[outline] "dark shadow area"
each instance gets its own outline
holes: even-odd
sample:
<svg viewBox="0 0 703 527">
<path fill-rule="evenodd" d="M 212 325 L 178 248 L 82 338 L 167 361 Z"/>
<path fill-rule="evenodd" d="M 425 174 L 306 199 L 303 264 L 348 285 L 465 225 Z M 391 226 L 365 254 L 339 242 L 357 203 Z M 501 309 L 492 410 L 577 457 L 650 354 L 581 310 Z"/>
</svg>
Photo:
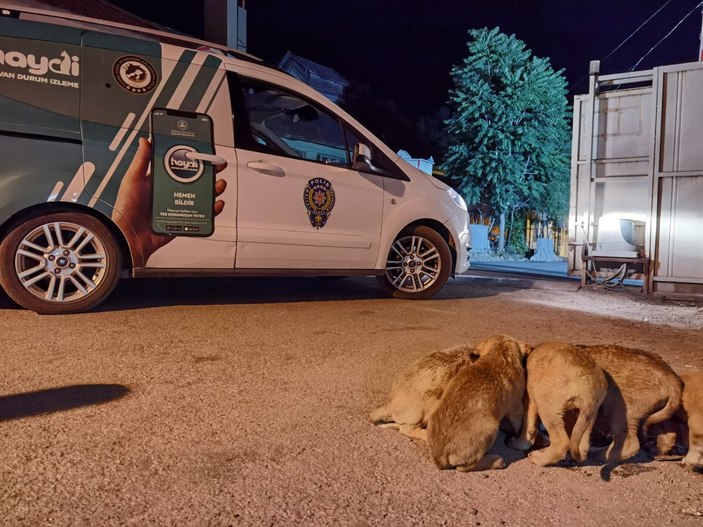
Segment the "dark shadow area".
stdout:
<svg viewBox="0 0 703 527">
<path fill-rule="evenodd" d="M 643 451 L 640 451 L 637 455 L 624 461 L 607 463 L 603 465 L 599 472 L 602 481 L 607 482 L 611 482 L 614 476 L 625 478 L 638 475 L 645 472 L 656 471 L 656 467 L 649 465 L 655 460 Z"/>
<path fill-rule="evenodd" d="M 298 302 L 308 301 L 361 300 L 386 298 L 384 293 L 376 287 L 375 279 L 364 277 L 353 277 L 342 279 L 325 279 L 314 277 L 215 277 L 211 278 L 141 278 L 121 281 L 111 295 L 93 311 L 111 311 L 182 305 L 229 305 Z"/>
<path fill-rule="evenodd" d="M 390 298 L 377 284 L 374 277 L 352 277 L 342 278 L 316 277 L 219 277 L 197 278 L 144 278 L 121 280 L 110 296 L 92 311 L 103 312 L 181 305 L 223 305 L 352 300 L 378 300 Z M 565 278 L 527 275 L 473 270 L 449 280 L 445 287 L 430 300 L 453 300 L 490 297 L 502 292 L 526 289 L 540 289 L 576 291 L 579 283 Z M 21 309 L 0 289 L 0 309 Z"/>
<path fill-rule="evenodd" d="M 16 303 L 9 298 L 2 288 L 0 288 L 0 309 L 21 309 Z"/>
<path fill-rule="evenodd" d="M 390 298 L 377 285 L 374 277 L 349 277 L 337 279 L 310 277 L 228 277 L 224 278 L 143 278 L 121 281 L 113 293 L 94 311 L 114 311 L 166 306 L 220 304 L 224 305 L 324 301 L 363 300 L 378 300 Z M 487 297 L 509 290 L 549 287 L 574 289 L 571 282 L 567 285 L 539 278 L 503 278 L 462 275 L 454 279 L 450 279 L 446 285 L 432 300 L 450 300 Z"/>
<path fill-rule="evenodd" d="M 20 394 L 4 396 L 0 397 L 0 422 L 63 411 L 86 406 L 103 404 L 126 396 L 130 391 L 128 387 L 116 384 L 87 384 L 53 388 Z"/>
<path fill-rule="evenodd" d="M 554 276 L 526 273 L 514 273 L 501 271 L 477 269 L 471 268 L 466 274 L 458 276 L 459 280 L 468 280 L 483 286 L 506 287 L 516 290 L 521 289 L 543 289 L 573 291 L 577 291 L 580 287 L 579 281 L 569 277 Z"/>
<path fill-rule="evenodd" d="M 498 454 L 504 459 L 505 467 L 509 467 L 512 464 L 525 458 L 526 454 L 519 450 L 514 449 L 508 446 L 508 440 L 515 434 L 507 433 L 502 430 L 500 430 L 493 445 L 488 449 L 487 454 Z"/>
</svg>

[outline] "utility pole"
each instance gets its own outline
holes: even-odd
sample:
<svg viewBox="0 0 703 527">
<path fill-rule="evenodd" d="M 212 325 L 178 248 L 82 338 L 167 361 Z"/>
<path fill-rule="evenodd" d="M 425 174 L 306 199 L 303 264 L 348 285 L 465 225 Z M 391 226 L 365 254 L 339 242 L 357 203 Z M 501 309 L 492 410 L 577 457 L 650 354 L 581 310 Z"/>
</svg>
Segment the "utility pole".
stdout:
<svg viewBox="0 0 703 527">
<path fill-rule="evenodd" d="M 247 23 L 246 0 L 203 0 L 204 18 L 204 35 L 206 40 L 226 45 L 230 48 L 246 52 L 247 44 Z"/>
<path fill-rule="evenodd" d="M 698 59 L 699 61 L 703 61 L 703 8 L 701 11 L 701 32 L 699 36 L 699 54 Z"/>
</svg>

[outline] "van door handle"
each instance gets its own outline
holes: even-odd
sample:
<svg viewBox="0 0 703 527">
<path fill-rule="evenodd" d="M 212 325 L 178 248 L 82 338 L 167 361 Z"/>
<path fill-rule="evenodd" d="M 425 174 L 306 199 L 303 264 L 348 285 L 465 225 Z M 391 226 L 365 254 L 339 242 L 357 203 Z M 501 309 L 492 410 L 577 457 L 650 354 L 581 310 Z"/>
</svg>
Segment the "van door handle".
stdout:
<svg viewBox="0 0 703 527">
<path fill-rule="evenodd" d="M 260 161 L 251 161 L 247 163 L 248 167 L 258 172 L 268 175 L 274 176 L 281 177 L 285 176 L 285 169 L 282 167 L 276 164 Z"/>
</svg>

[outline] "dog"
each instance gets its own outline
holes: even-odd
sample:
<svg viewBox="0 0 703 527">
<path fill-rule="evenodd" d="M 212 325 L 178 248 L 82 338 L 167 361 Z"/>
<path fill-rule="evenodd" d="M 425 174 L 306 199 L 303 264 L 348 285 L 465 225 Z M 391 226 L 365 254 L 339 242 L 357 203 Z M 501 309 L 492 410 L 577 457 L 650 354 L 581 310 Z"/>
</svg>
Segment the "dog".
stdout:
<svg viewBox="0 0 703 527">
<path fill-rule="evenodd" d="M 460 370 L 448 384 L 434 412 L 430 415 L 425 433 L 431 457 L 440 469 L 455 468 L 459 471 L 469 471 L 504 468 L 505 464 L 501 455 L 486 455 L 487 451 L 495 441 L 501 420 L 506 416 L 514 430 L 519 430 L 522 422 L 525 379 L 524 361 L 531 348 L 526 344 L 505 336 L 494 336 L 478 344 L 475 351 L 479 358 L 471 365 Z"/>
<path fill-rule="evenodd" d="M 534 445 L 539 418 L 548 432 L 550 443 L 548 447 L 530 452 L 528 459 L 538 466 L 546 466 L 559 463 L 569 451 L 574 461 L 581 462 L 587 458 L 590 447 L 590 437 L 600 406 L 607 394 L 608 384 L 605 375 L 590 355 L 585 351 L 565 342 L 552 341 L 540 344 L 531 351 L 527 359 L 526 370 L 527 374 L 524 417 L 520 438 L 511 438 L 509 446 L 522 450 L 528 450 Z M 578 416 L 569 435 L 566 425 L 567 414 L 577 412 Z"/>
<path fill-rule="evenodd" d="M 616 345 L 577 345 L 578 348 L 588 353 L 605 374 L 608 381 L 608 391 L 599 411 L 594 431 L 613 434 L 612 442 L 605 451 L 604 457 L 607 462 L 623 461 L 637 454 L 640 449 L 640 440 L 645 438 L 649 427 L 654 424 L 662 422 L 674 416 L 681 404 L 682 388 L 682 381 L 665 361 L 656 354 L 636 349 L 631 349 Z"/>
<path fill-rule="evenodd" d="M 683 460 L 685 464 L 699 470 L 703 470 L 703 370 L 697 370 L 684 373 L 680 376 L 684 384 L 682 402 L 683 410 L 682 415 L 686 420 L 689 431 L 688 438 L 688 451 Z"/>
<path fill-rule="evenodd" d="M 677 459 L 681 456 L 668 456 L 680 441 L 687 454 L 683 457 L 683 462 L 697 470 L 703 470 L 703 370 L 694 370 L 680 374 L 683 385 L 682 403 L 677 413 L 673 418 L 653 426 L 649 436 L 655 439 L 658 459 Z"/>
<path fill-rule="evenodd" d="M 432 353 L 415 361 L 393 382 L 387 402 L 369 414 L 371 421 L 379 426 L 397 429 L 403 434 L 416 439 L 425 439 L 424 429 L 426 428 L 429 416 L 434 412 L 448 383 L 461 368 L 471 364 L 477 357 L 472 346 L 460 345 L 445 350 Z"/>
</svg>

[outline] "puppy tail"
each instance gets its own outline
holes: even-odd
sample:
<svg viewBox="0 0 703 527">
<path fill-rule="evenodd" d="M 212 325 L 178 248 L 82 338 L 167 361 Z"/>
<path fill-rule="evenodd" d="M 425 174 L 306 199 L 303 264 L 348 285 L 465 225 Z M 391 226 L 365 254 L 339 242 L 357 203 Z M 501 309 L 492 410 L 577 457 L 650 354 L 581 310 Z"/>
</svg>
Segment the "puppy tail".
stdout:
<svg viewBox="0 0 703 527">
<path fill-rule="evenodd" d="M 385 423 L 389 422 L 393 422 L 393 418 L 387 405 L 384 405 L 371 412 L 370 417 L 371 421 L 375 424 Z"/>
<path fill-rule="evenodd" d="M 645 436 L 650 426 L 664 421 L 676 415 L 682 403 L 681 398 L 681 389 L 677 390 L 672 390 L 664 407 L 650 415 L 644 422 L 642 426 L 642 431 Z"/>
<path fill-rule="evenodd" d="M 587 411 L 582 408 L 572 430 L 569 442 L 569 449 L 572 459 L 578 463 L 583 462 L 588 454 L 590 443 L 590 434 L 596 419 L 597 413 Z"/>
</svg>

